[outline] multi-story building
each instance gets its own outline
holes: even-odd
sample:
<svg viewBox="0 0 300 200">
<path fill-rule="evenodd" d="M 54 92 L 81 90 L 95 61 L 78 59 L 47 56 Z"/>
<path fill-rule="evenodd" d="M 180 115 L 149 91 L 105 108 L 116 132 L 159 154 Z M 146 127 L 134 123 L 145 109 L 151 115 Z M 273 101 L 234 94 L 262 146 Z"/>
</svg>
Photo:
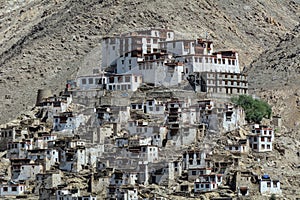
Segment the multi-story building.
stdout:
<svg viewBox="0 0 300 200">
<path fill-rule="evenodd" d="M 271 128 L 267 126 L 256 124 L 252 126 L 252 130 L 250 134 L 248 135 L 250 146 L 253 150 L 253 151 L 260 152 L 268 152 L 272 151 L 272 143 L 274 139 L 274 130 Z"/>
<path fill-rule="evenodd" d="M 198 177 L 194 183 L 194 192 L 206 192 L 211 191 L 217 189 L 220 184 L 222 183 L 222 174 L 217 174 L 212 172 L 210 168 L 206 168 L 199 172 L 202 172 Z"/>
<path fill-rule="evenodd" d="M 28 150 L 33 149 L 33 141 L 29 139 L 28 140 L 24 140 L 19 142 L 9 142 L 7 145 L 7 152 L 6 157 L 10 159 L 10 158 L 14 159 L 23 158 L 21 159 L 26 158 Z"/>
<path fill-rule="evenodd" d="M 115 73 L 124 73 L 129 71 L 133 68 L 137 66 L 138 61 L 142 61 L 145 54 L 154 53 L 159 51 L 160 47 L 159 42 L 163 41 L 167 41 L 174 40 L 175 35 L 173 30 L 161 29 L 152 29 L 146 30 L 133 32 L 125 34 L 118 36 L 105 38 L 102 42 L 102 52 L 105 53 L 102 57 L 102 68 L 104 69 L 108 67 L 116 67 Z"/>
<path fill-rule="evenodd" d="M 104 38 L 102 46 L 102 68 L 115 73 L 139 74 L 143 76 L 143 82 L 153 84 L 156 86 L 162 85 L 167 86 L 175 86 L 179 85 L 192 74 L 197 73 L 202 73 L 201 78 L 200 91 L 207 92 L 213 92 L 233 94 L 238 93 L 242 94 L 247 93 L 247 79 L 240 72 L 238 53 L 230 50 L 226 51 L 213 52 L 213 42 L 206 39 L 189 40 L 185 39 L 175 39 L 174 31 L 165 29 L 151 29 L 144 31 L 138 31 L 114 37 Z M 208 77 L 206 73 L 217 73 L 219 77 L 218 83 Z M 227 74 L 232 75 L 229 80 L 227 80 Z"/>
<path fill-rule="evenodd" d="M 191 75 L 190 74 L 189 80 L 191 84 L 195 89 L 198 92 L 216 93 L 231 94 L 248 94 L 248 85 L 247 76 L 243 74 L 239 73 L 227 72 L 208 71 L 206 72 L 195 73 Z"/>
<path fill-rule="evenodd" d="M 15 127 L 9 127 L 1 129 L 0 130 L 0 150 L 2 151 L 6 150 L 8 146 L 7 145 L 8 142 L 11 142 L 15 140 L 17 136 L 16 137 L 16 132 Z"/>
</svg>

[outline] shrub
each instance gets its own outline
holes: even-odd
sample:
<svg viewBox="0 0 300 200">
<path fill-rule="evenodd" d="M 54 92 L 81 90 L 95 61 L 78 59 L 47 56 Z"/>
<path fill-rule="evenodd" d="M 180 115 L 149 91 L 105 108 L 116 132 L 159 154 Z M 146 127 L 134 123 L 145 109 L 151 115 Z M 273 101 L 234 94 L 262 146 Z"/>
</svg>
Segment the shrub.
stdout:
<svg viewBox="0 0 300 200">
<path fill-rule="evenodd" d="M 249 122 L 261 123 L 259 122 L 264 118 L 270 118 L 271 116 L 272 110 L 270 105 L 264 101 L 256 99 L 254 99 L 250 96 L 246 95 L 239 95 L 241 96 L 231 98 L 232 102 L 240 106 L 244 109 L 246 116 L 246 120 Z"/>
</svg>

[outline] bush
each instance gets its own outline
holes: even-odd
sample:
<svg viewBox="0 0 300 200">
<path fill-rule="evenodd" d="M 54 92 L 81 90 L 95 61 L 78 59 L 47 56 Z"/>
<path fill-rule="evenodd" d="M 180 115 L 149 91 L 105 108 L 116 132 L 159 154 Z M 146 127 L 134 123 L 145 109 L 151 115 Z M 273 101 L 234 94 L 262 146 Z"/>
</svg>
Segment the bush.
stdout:
<svg viewBox="0 0 300 200">
<path fill-rule="evenodd" d="M 262 100 L 254 99 L 250 96 L 246 95 L 239 95 L 241 96 L 231 98 L 232 102 L 240 106 L 244 109 L 246 116 L 246 120 L 249 122 L 261 123 L 259 122 L 264 118 L 270 118 L 271 116 L 272 110 L 270 105 L 263 101 Z"/>
</svg>

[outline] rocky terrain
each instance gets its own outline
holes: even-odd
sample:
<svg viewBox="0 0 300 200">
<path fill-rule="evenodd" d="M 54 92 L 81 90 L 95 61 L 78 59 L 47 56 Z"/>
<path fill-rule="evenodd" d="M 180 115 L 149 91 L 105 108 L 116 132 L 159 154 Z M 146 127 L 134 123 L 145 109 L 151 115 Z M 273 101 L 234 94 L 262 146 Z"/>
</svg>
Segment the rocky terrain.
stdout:
<svg viewBox="0 0 300 200">
<path fill-rule="evenodd" d="M 207 36 L 215 42 L 216 49 L 234 49 L 240 52 L 241 66 L 247 66 L 254 60 L 260 57 L 263 52 L 274 49 L 279 42 L 288 43 L 282 40 L 287 35 L 293 35 L 293 31 L 299 20 L 300 7 L 298 1 L 257 1 L 253 2 L 232 0 L 228 1 L 191 0 L 170 2 L 165 0 L 158 1 L 116 0 L 101 1 L 97 0 L 87 0 L 83 1 L 73 0 L 38 0 L 22 1 L 5 0 L 0 2 L 0 85 L 0 107 L 1 111 L 0 122 L 7 122 L 24 109 L 29 109 L 35 102 L 37 88 L 49 88 L 56 90 L 63 87 L 67 78 L 76 75 L 77 71 L 84 72 L 92 67 L 99 67 L 101 58 L 101 37 L 140 28 L 155 27 L 168 27 L 182 33 L 183 36 L 188 35 L 195 38 Z"/>
<path fill-rule="evenodd" d="M 258 96 L 268 101 L 268 102 L 272 107 L 273 115 L 281 116 L 283 125 L 282 129 L 277 131 L 276 145 L 275 148 L 278 151 L 275 157 L 269 161 L 277 164 L 268 167 L 277 175 L 281 177 L 283 181 L 284 179 L 283 188 L 289 188 L 292 192 L 286 197 L 294 198 L 300 195 L 295 189 L 299 186 L 300 174 L 299 168 L 300 166 L 299 152 L 300 146 L 300 128 L 299 124 L 300 114 L 300 100 L 299 81 L 300 59 L 300 40 L 299 36 L 300 32 L 300 25 L 298 24 L 293 30 L 292 32 L 285 34 L 279 42 L 272 47 L 261 54 L 250 66 L 247 70 L 249 77 L 249 84 L 250 90 Z M 284 154 L 280 153 L 280 150 L 284 150 Z"/>
<path fill-rule="evenodd" d="M 251 92 L 271 103 L 274 115 L 282 116 L 283 127 L 276 132 L 275 145 L 275 150 L 272 155 L 263 157 L 259 163 L 255 157 L 244 158 L 243 163 L 250 168 L 260 168 L 260 170 L 271 171 L 282 180 L 282 188 L 289 199 L 300 195 L 298 191 L 300 176 L 299 168 L 300 164 L 299 154 L 300 144 L 300 91 L 298 87 L 299 82 L 300 46 L 299 36 L 300 26 L 300 1 L 246 1 L 230 0 L 226 1 L 192 0 L 170 2 L 166 0 L 139 1 L 135 0 L 37 0 L 22 1 L 18 0 L 5 0 L 0 2 L 0 123 L 6 122 L 16 117 L 21 111 L 31 109 L 35 102 L 37 89 L 44 88 L 50 88 L 56 91 L 64 87 L 66 79 L 73 77 L 78 73 L 85 73 L 92 68 L 100 66 L 101 56 L 101 37 L 131 30 L 150 27 L 168 27 L 175 30 L 184 36 L 195 37 L 203 37 L 207 36 L 215 42 L 215 49 L 236 49 L 240 54 L 241 66 L 246 66 Z M 4 169 L 7 164 L 5 160 L 0 169 Z"/>
</svg>

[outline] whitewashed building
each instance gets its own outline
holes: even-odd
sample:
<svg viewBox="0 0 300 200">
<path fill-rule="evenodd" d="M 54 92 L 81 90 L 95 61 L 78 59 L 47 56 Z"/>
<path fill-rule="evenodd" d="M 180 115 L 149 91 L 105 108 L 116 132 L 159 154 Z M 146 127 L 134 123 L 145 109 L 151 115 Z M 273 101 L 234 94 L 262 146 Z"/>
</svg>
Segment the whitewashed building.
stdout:
<svg viewBox="0 0 300 200">
<path fill-rule="evenodd" d="M 35 178 L 36 174 L 41 173 L 43 172 L 44 168 L 42 164 L 28 163 L 29 164 L 24 164 L 19 167 L 19 170 L 18 170 L 15 168 L 12 172 L 12 179 L 15 181 L 35 180 Z"/>
<path fill-rule="evenodd" d="M 263 175 L 259 181 L 259 190 L 261 194 L 269 195 L 272 194 L 276 194 L 280 195 L 282 194 L 282 190 L 280 188 L 280 181 L 278 180 L 272 180 L 269 175 Z"/>
<path fill-rule="evenodd" d="M 222 180 L 222 176 L 221 174 L 209 173 L 211 174 L 207 174 L 199 175 L 199 179 L 196 179 L 195 183 L 194 181 L 194 192 L 206 192 L 210 191 L 215 190 L 217 189 L 220 184 L 221 186 Z"/>
<path fill-rule="evenodd" d="M 159 42 L 164 41 L 169 41 L 174 40 L 175 35 L 173 30 L 161 29 L 152 29 L 148 30 L 137 31 L 117 36 L 104 38 L 102 42 L 102 52 L 104 53 L 102 56 L 102 69 L 112 66 L 116 66 L 116 73 L 125 73 L 137 66 L 137 62 L 141 60 L 145 54 L 154 53 L 159 51 L 160 47 Z"/>
<path fill-rule="evenodd" d="M 260 152 L 268 152 L 272 151 L 273 148 L 272 145 L 274 138 L 274 130 L 270 127 L 257 124 L 256 124 L 252 126 L 252 130 L 250 134 L 248 135 L 250 146 L 251 147 L 253 151 Z"/>
<path fill-rule="evenodd" d="M 142 146 L 141 149 L 141 158 L 145 161 L 149 162 L 153 162 L 158 161 L 158 147 L 153 145 L 145 145 L 147 146 Z"/>
<path fill-rule="evenodd" d="M 248 153 L 249 151 L 249 140 L 245 139 L 241 139 L 237 142 L 233 142 L 235 143 L 228 144 L 225 146 L 225 150 L 227 150 L 233 153 Z"/>
<path fill-rule="evenodd" d="M 18 142 L 9 142 L 7 145 L 7 152 L 6 157 L 9 158 L 14 158 L 12 159 L 21 158 L 26 158 L 27 154 L 27 150 L 29 150 L 33 149 L 33 143 L 32 139 L 28 139 L 30 140 L 25 140 Z"/>
<path fill-rule="evenodd" d="M 84 123 L 85 121 L 84 117 L 82 114 L 76 115 L 71 112 L 63 112 L 65 113 L 61 113 L 57 116 L 54 116 L 53 125 L 53 129 L 56 131 L 70 130 L 74 130 L 79 127 L 79 125 Z"/>
<path fill-rule="evenodd" d="M 81 195 L 79 189 L 63 189 L 59 190 L 56 190 L 56 200 L 97 200 L 97 197 L 90 195 Z"/>
<path fill-rule="evenodd" d="M 26 191 L 26 187 L 25 184 L 14 184 L 10 183 L 12 184 L 1 184 L 0 187 L 0 195 L 1 197 L 8 196 L 15 196 L 24 195 L 25 191 Z"/>
</svg>

